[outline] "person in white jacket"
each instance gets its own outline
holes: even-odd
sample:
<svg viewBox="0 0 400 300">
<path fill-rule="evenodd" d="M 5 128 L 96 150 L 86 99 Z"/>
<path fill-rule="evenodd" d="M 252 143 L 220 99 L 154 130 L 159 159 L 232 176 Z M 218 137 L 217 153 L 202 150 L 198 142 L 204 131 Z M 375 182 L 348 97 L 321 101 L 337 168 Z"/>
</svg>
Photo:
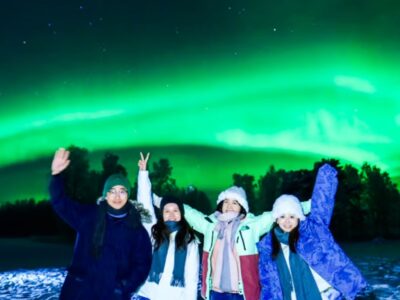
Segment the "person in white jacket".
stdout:
<svg viewBox="0 0 400 300">
<path fill-rule="evenodd" d="M 195 237 L 194 232 L 188 224 L 184 216 L 184 208 L 181 200 L 173 196 L 168 195 L 163 197 L 160 204 L 160 209 L 162 213 L 161 217 L 157 219 L 153 205 L 151 186 L 147 169 L 147 162 L 149 158 L 149 152 L 145 158 L 141 152 L 141 158 L 138 163 L 139 168 L 138 183 L 138 191 L 137 198 L 150 213 L 152 217 L 152 226 L 150 231 L 150 226 L 146 226 L 153 243 L 153 259 L 150 273 L 146 281 L 132 299 L 151 300 L 196 300 L 198 291 L 199 269 L 199 258 L 198 243 Z"/>
</svg>

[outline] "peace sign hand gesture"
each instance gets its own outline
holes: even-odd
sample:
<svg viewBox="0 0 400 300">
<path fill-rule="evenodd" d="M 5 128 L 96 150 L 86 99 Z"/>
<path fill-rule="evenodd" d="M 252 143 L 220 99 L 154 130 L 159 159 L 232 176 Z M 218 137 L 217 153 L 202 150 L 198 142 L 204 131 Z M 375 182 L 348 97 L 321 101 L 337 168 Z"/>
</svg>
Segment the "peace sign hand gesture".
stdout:
<svg viewBox="0 0 400 300">
<path fill-rule="evenodd" d="M 52 175 L 56 175 L 60 173 L 65 169 L 67 168 L 70 163 L 69 156 L 69 151 L 68 151 L 63 148 L 59 148 L 55 153 L 51 166 L 51 171 Z"/>
<path fill-rule="evenodd" d="M 142 152 L 140 152 L 141 159 L 138 162 L 139 169 L 140 171 L 144 171 L 147 170 L 147 164 L 150 154 L 151 153 L 147 153 L 145 158 Z"/>
</svg>

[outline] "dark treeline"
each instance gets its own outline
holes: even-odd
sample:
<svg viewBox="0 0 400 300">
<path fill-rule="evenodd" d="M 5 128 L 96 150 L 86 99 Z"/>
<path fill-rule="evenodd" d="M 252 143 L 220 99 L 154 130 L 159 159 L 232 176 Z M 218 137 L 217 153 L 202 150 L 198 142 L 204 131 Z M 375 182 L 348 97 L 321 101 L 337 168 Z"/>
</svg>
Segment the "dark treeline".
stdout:
<svg viewBox="0 0 400 300">
<path fill-rule="evenodd" d="M 264 175 L 257 179 L 253 176 L 248 174 L 233 174 L 231 183 L 243 187 L 246 191 L 251 211 L 256 214 L 271 210 L 274 200 L 280 195 L 284 193 L 296 195 L 300 200 L 308 200 L 311 196 L 317 170 L 326 161 L 338 169 L 339 184 L 336 196 L 336 203 L 331 224 L 331 228 L 337 240 L 369 240 L 377 238 L 396 239 L 400 238 L 400 194 L 396 186 L 391 180 L 388 174 L 375 167 L 365 163 L 359 170 L 350 165 L 341 166 L 338 160 L 330 159 L 314 163 L 313 170 L 305 170 L 287 171 L 270 166 Z M 59 235 L 72 240 L 75 233 L 55 215 L 48 200 L 37 202 L 33 199 L 28 199 L 6 204 L 0 207 L 0 237 L 17 237 L 37 235 Z M 83 203 L 94 203 L 102 193 L 102 188 L 105 180 L 109 175 L 117 172 L 127 175 L 127 169 L 119 163 L 119 157 L 111 153 L 106 153 L 102 161 L 102 170 L 96 171 L 90 169 L 89 158 L 89 153 L 86 149 L 69 146 L 71 163 L 64 173 L 68 194 L 74 199 Z M 215 199 L 210 200 L 204 192 L 192 186 L 185 188 L 179 188 L 172 176 L 172 167 L 167 159 L 161 159 L 150 166 L 150 175 L 153 187 L 153 192 L 159 195 L 174 194 L 183 198 L 185 202 L 205 213 L 211 213 L 215 208 Z M 135 198 L 138 182 L 134 182 L 131 198 Z"/>
<path fill-rule="evenodd" d="M 400 194 L 396 186 L 391 180 L 387 173 L 366 163 L 358 170 L 349 164 L 341 166 L 338 160 L 331 159 L 321 161 L 314 164 L 313 170 L 300 170 L 292 171 L 276 170 L 272 165 L 267 172 L 257 180 L 252 175 L 233 174 L 234 183 L 243 187 L 247 193 L 252 211 L 257 214 L 271 210 L 274 201 L 280 194 L 294 194 L 301 200 L 310 200 L 318 168 L 324 163 L 329 163 L 337 169 L 339 182 L 331 225 L 331 229 L 335 237 L 339 240 L 369 240 L 377 238 L 396 239 L 400 238 Z"/>
</svg>

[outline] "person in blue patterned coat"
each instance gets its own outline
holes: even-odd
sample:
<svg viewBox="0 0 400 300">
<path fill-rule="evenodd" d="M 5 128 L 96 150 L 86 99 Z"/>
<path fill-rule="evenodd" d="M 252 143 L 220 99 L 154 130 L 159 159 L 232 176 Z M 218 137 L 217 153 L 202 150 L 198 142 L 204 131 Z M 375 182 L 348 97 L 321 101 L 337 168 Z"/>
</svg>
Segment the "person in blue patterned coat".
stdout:
<svg viewBox="0 0 400 300">
<path fill-rule="evenodd" d="M 298 199 L 292 195 L 282 195 L 275 201 L 272 212 L 275 222 L 271 231 L 258 243 L 260 283 L 262 288 L 261 299 L 266 300 L 287 300 L 354 299 L 359 292 L 366 287 L 367 283 L 358 269 L 335 241 L 329 229 L 330 222 L 334 206 L 334 200 L 337 187 L 337 171 L 326 163 L 318 171 L 311 201 L 311 212 L 309 216 L 305 217 Z"/>
<path fill-rule="evenodd" d="M 69 152 L 61 147 L 55 154 L 51 168 L 52 176 L 49 188 L 51 203 L 56 213 L 77 232 L 77 235 L 72 262 L 61 290 L 60 300 L 129 300 L 131 295 L 146 279 L 151 266 L 152 250 L 150 239 L 141 222 L 139 213 L 128 199 L 130 192 L 130 185 L 128 179 L 120 174 L 113 174 L 106 180 L 103 191 L 104 200 L 97 204 L 82 204 L 72 200 L 66 195 L 62 171 L 69 166 Z"/>
</svg>

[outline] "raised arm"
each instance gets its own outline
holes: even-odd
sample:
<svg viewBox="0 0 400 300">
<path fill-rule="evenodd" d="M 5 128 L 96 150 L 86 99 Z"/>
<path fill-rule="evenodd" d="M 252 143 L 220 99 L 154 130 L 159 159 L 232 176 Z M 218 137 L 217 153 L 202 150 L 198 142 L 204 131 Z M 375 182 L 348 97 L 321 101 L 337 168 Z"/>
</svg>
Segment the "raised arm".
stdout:
<svg viewBox="0 0 400 300">
<path fill-rule="evenodd" d="M 254 217 L 254 221 L 252 223 L 253 228 L 258 231 L 258 235 L 261 236 L 270 231 L 272 225 L 274 221 L 272 215 L 271 211 L 267 211 L 269 212 L 265 212 L 258 216 Z M 301 202 L 302 207 L 305 214 L 309 214 L 311 207 L 311 200 L 307 200 L 309 201 L 305 201 Z"/>
<path fill-rule="evenodd" d="M 268 232 L 269 232 L 274 221 L 272 215 L 271 211 L 267 211 L 269 212 L 265 212 L 260 215 L 254 217 L 254 221 L 252 222 L 252 226 L 258 233 L 258 235 L 259 237 Z"/>
<path fill-rule="evenodd" d="M 72 200 L 66 195 L 65 190 L 64 177 L 63 179 L 62 173 L 68 166 L 70 164 L 69 155 L 69 151 L 67 151 L 63 148 L 59 148 L 55 153 L 52 163 L 51 167 L 51 171 L 52 177 L 50 181 L 49 190 L 51 203 L 56 213 L 67 223 L 78 232 L 80 228 L 82 221 L 82 216 L 88 212 L 91 208 L 90 205 L 84 205 Z"/>
<path fill-rule="evenodd" d="M 186 204 L 184 204 L 185 216 L 185 218 L 191 227 L 192 227 L 197 231 L 203 234 L 206 232 L 207 228 L 211 223 L 211 219 L 209 222 L 207 219 L 209 217 L 199 211 Z"/>
<path fill-rule="evenodd" d="M 334 200 L 337 188 L 338 182 L 337 177 L 337 173 L 336 169 L 332 167 L 328 164 L 324 164 L 318 171 L 312 195 L 311 212 L 311 218 L 318 219 L 322 222 L 327 226 L 329 226 L 331 219 L 333 211 L 334 205 Z"/>
<path fill-rule="evenodd" d="M 146 224 L 146 229 L 148 229 L 156 223 L 156 217 L 154 209 L 152 202 L 152 197 L 151 184 L 147 168 L 147 164 L 149 157 L 150 153 L 147 154 L 145 158 L 141 151 L 140 156 L 141 157 L 138 163 L 139 170 L 138 179 L 138 183 L 137 200 L 142 203 L 144 208 L 150 212 L 151 218 L 151 223 Z"/>
</svg>

